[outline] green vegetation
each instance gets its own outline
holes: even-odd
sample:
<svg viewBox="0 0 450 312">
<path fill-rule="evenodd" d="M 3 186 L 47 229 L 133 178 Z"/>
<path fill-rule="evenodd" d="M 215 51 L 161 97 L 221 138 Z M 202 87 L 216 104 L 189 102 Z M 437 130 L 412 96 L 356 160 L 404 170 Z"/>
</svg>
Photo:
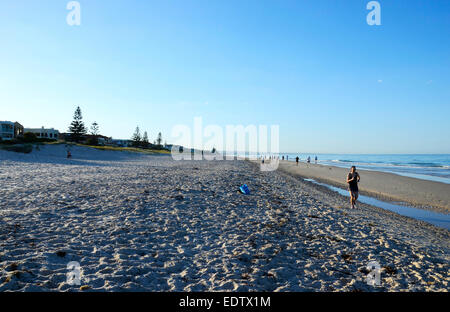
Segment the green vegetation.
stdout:
<svg viewBox="0 0 450 312">
<path fill-rule="evenodd" d="M 37 138 L 35 134 L 31 133 L 25 133 L 22 137 L 18 137 L 11 140 L 0 140 L 0 145 L 9 145 L 26 144 L 30 144 L 53 143 L 58 141 L 47 138 Z"/>
<path fill-rule="evenodd" d="M 78 106 L 74 114 L 73 120 L 69 127 L 70 139 L 72 141 L 79 142 L 81 141 L 83 136 L 87 133 L 87 130 L 82 120 L 82 115 L 80 107 Z"/>
<path fill-rule="evenodd" d="M 23 138 L 24 142 L 33 142 L 37 141 L 37 137 L 36 134 L 35 134 L 31 132 L 26 132 L 25 134 L 24 132 Z"/>
<path fill-rule="evenodd" d="M 23 153 L 27 154 L 33 151 L 33 146 L 30 144 L 19 144 L 9 145 L 1 144 L 0 147 L 0 149 L 13 152 Z"/>
<path fill-rule="evenodd" d="M 24 153 L 31 153 L 34 145 L 38 151 L 41 145 L 52 145 L 61 144 L 83 146 L 93 148 L 100 150 L 117 151 L 123 151 L 150 154 L 160 154 L 169 155 L 170 151 L 166 147 L 162 145 L 162 135 L 159 131 L 157 138 L 153 144 L 149 142 L 148 134 L 145 130 L 142 136 L 137 126 L 132 139 L 132 147 L 124 147 L 104 145 L 99 145 L 99 126 L 97 122 L 92 123 L 90 130 L 90 136 L 87 135 L 87 129 L 82 120 L 82 115 L 80 107 L 77 107 L 71 124 L 69 128 L 69 137 L 66 137 L 65 140 L 53 140 L 49 138 L 38 138 L 35 133 L 27 132 L 22 136 L 6 141 L 0 139 L 0 149 L 10 151 Z"/>
<path fill-rule="evenodd" d="M 145 131 L 143 136 L 142 139 L 141 143 L 142 147 L 147 148 L 150 146 L 150 145 L 148 137 L 147 131 Z"/>
<path fill-rule="evenodd" d="M 150 154 L 164 154 L 169 155 L 171 151 L 165 150 L 152 149 L 148 149 L 133 147 L 123 147 L 105 146 L 85 145 L 81 144 L 77 144 L 75 145 L 82 146 L 98 149 L 100 150 L 115 151 L 121 151 L 134 152 Z"/>
<path fill-rule="evenodd" d="M 156 140 L 156 145 L 160 148 L 162 148 L 162 135 L 160 131 L 158 134 L 158 136 Z"/>
<path fill-rule="evenodd" d="M 137 126 L 134 133 L 132 137 L 132 143 L 133 147 L 139 147 L 142 143 L 142 139 L 140 134 L 140 130 L 138 126 Z"/>
<path fill-rule="evenodd" d="M 86 142 L 86 144 L 91 145 L 99 145 L 99 139 L 98 141 L 99 131 L 99 126 L 97 122 L 92 123 L 92 124 L 90 129 L 92 137 L 88 138 Z"/>
<path fill-rule="evenodd" d="M 125 147 L 103 146 L 74 143 L 68 143 L 61 141 L 53 141 L 49 142 L 40 142 L 36 144 L 36 150 L 40 150 L 39 146 L 46 145 L 55 145 L 59 144 L 74 145 L 82 147 L 86 147 L 93 148 L 100 150 L 109 151 L 123 151 L 136 153 L 153 154 L 170 155 L 170 151 L 166 150 L 144 148 L 130 147 Z M 4 150 L 14 152 L 27 154 L 32 152 L 33 148 L 33 144 L 29 143 L 22 144 L 12 143 L 9 141 L 0 142 L 0 150 Z M 9 142 L 6 144 L 4 143 Z"/>
</svg>

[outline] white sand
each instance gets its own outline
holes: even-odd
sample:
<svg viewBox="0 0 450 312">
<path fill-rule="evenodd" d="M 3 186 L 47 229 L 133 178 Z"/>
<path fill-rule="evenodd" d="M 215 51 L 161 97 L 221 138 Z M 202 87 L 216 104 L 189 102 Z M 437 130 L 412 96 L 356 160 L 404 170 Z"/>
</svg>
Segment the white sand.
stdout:
<svg viewBox="0 0 450 312">
<path fill-rule="evenodd" d="M 79 291 L 79 286 L 68 285 L 66 281 L 67 262 L 78 261 L 82 270 L 81 285 L 88 285 L 91 290 L 176 291 L 306 291 L 449 291 L 449 231 L 363 204 L 356 210 L 347 210 L 347 199 L 288 176 L 281 172 L 261 173 L 254 164 L 243 161 L 210 161 L 175 162 L 169 157 L 74 148 L 72 161 L 65 158 L 64 146 L 47 146 L 40 151 L 26 155 L 0 151 L 1 206 L 0 213 L 0 290 L 45 291 Z M 367 286 L 365 268 L 370 260 L 377 260 L 382 268 L 380 287 Z M 252 193 L 246 196 L 236 192 L 241 183 L 247 183 Z"/>
</svg>

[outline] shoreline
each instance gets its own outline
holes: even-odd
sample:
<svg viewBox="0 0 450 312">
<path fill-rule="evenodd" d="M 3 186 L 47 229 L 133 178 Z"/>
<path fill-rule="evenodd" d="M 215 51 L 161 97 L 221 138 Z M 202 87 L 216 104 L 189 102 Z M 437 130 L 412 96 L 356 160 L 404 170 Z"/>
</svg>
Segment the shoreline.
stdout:
<svg viewBox="0 0 450 312">
<path fill-rule="evenodd" d="M 450 184 L 450 176 L 445 175 L 445 171 L 450 169 L 450 163 L 447 165 L 447 157 L 450 162 L 450 154 L 330 154 L 322 154 L 317 154 L 320 159 L 317 164 L 325 166 L 337 167 L 347 169 L 353 164 L 360 170 L 383 172 L 424 180 L 444 183 L 445 184 Z M 289 161 L 295 162 L 296 154 L 289 154 Z M 382 157 L 379 159 L 362 159 L 365 157 Z M 422 159 L 427 157 L 443 157 L 439 159 Z M 315 164 L 313 157 L 311 157 L 311 164 Z M 383 159 L 385 157 L 393 157 L 391 160 Z M 305 158 L 299 160 L 306 164 Z M 423 160 L 412 159 L 415 156 Z M 361 157 L 360 160 L 355 158 Z M 326 159 L 321 158 L 326 156 Z"/>
<path fill-rule="evenodd" d="M 386 172 L 360 169 L 356 168 L 362 178 L 359 184 L 360 194 L 370 196 L 382 200 L 397 203 L 406 203 L 416 208 L 434 211 L 441 213 L 450 213 L 450 185 L 439 182 L 418 179 Z M 285 172 L 292 175 L 311 179 L 343 189 L 347 189 L 346 176 L 350 169 L 333 166 L 318 164 L 309 164 L 300 162 L 297 167 L 296 162 L 286 161 L 280 161 L 278 170 Z"/>
<path fill-rule="evenodd" d="M 299 292 L 304 291 L 449 291 L 450 231 L 376 207 L 362 203 L 355 209 L 348 209 L 347 199 L 326 188 L 309 183 L 282 171 L 262 172 L 257 164 L 245 161 L 174 161 L 171 157 L 97 150 L 83 147 L 74 147 L 72 160 L 66 160 L 63 148 L 48 146 L 30 154 L 18 156 L 9 152 L 0 151 L 0 182 L 4 184 L 3 208 L 0 212 L 0 271 L 0 291 L 83 291 L 67 282 L 67 263 L 77 261 L 82 269 L 81 284 L 86 291 L 261 291 Z M 380 265 L 381 285 L 376 287 L 367 284 L 367 264 L 376 260 Z M 243 182 L 249 186 L 250 195 L 243 195 L 238 191 Z"/>
</svg>

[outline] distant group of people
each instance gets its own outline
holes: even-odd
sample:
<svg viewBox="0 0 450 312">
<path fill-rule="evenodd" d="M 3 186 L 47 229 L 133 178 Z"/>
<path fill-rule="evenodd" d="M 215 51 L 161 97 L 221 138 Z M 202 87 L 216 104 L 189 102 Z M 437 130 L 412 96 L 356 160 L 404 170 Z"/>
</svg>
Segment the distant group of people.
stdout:
<svg viewBox="0 0 450 312">
<path fill-rule="evenodd" d="M 356 171 L 356 167 L 352 166 L 349 173 L 348 173 L 346 181 L 348 185 L 348 189 L 350 194 L 350 199 L 351 207 L 352 209 L 356 208 L 356 202 L 359 196 L 359 193 L 358 184 L 360 181 L 360 176 L 358 172 Z M 300 159 L 298 155 L 295 159 L 296 165 L 298 166 Z M 309 155 L 306 159 L 306 163 L 311 163 L 311 158 Z M 289 160 L 289 156 L 287 154 L 286 157 L 282 155 L 282 160 Z M 314 157 L 315 164 L 317 164 L 318 160 L 317 156 Z"/>
<path fill-rule="evenodd" d="M 311 163 L 311 157 L 309 156 L 305 159 L 308 164 Z M 298 165 L 301 159 L 297 156 L 295 159 L 297 165 Z M 318 162 L 318 158 L 316 155 L 314 159 L 316 165 Z M 287 155 L 286 154 L 286 160 L 289 160 L 289 156 Z M 282 155 L 282 160 L 285 160 L 285 157 L 283 156 Z"/>
<path fill-rule="evenodd" d="M 278 160 L 281 158 L 278 156 L 270 155 L 267 155 L 263 156 L 259 156 L 258 159 L 265 160 Z"/>
<path fill-rule="evenodd" d="M 346 181 L 348 185 L 348 189 L 350 194 L 350 201 L 352 209 L 356 208 L 356 202 L 359 196 L 358 184 L 360 181 L 360 174 L 356 171 L 356 167 L 352 166 L 349 173 L 348 173 Z M 279 160 L 280 158 L 279 156 L 261 156 L 262 164 L 266 159 L 275 160 L 273 159 Z M 281 160 L 289 160 L 289 155 L 282 155 Z M 296 156 L 295 160 L 297 167 L 300 161 L 299 156 Z M 311 158 L 309 155 L 306 159 L 306 163 L 311 164 Z M 319 161 L 317 156 L 314 157 L 315 165 Z"/>
<path fill-rule="evenodd" d="M 256 158 L 260 159 L 262 164 L 264 164 L 266 160 L 271 160 L 269 161 L 275 160 L 279 160 L 280 158 L 279 156 L 269 155 L 265 155 L 263 156 L 259 156 Z"/>
<path fill-rule="evenodd" d="M 281 156 L 268 155 L 264 155 L 266 156 L 259 156 L 258 159 L 260 159 L 263 164 L 265 160 L 280 160 L 280 157 Z M 281 160 L 285 160 L 288 161 L 289 159 L 289 155 L 282 155 L 281 158 Z M 307 163 L 311 163 L 311 157 L 309 156 L 305 159 Z M 316 165 L 318 161 L 318 157 L 316 155 L 314 159 L 315 163 Z M 299 163 L 300 159 L 298 156 L 295 159 L 297 164 Z"/>
</svg>

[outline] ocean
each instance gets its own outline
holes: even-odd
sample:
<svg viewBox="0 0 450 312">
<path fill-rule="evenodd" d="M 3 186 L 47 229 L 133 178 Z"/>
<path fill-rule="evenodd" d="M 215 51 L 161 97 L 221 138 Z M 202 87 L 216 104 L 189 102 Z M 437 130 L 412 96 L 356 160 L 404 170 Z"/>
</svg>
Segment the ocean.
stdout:
<svg viewBox="0 0 450 312">
<path fill-rule="evenodd" d="M 316 155 L 318 158 L 318 164 L 335 166 L 338 167 L 349 168 L 353 165 L 360 169 L 388 172 L 400 175 L 450 184 L 450 154 L 358 154 L 297 154 L 293 153 L 283 154 L 279 157 L 289 155 L 289 161 L 295 161 L 295 157 L 300 157 L 300 161 L 305 162 L 308 156 L 311 157 L 312 164 Z"/>
</svg>

